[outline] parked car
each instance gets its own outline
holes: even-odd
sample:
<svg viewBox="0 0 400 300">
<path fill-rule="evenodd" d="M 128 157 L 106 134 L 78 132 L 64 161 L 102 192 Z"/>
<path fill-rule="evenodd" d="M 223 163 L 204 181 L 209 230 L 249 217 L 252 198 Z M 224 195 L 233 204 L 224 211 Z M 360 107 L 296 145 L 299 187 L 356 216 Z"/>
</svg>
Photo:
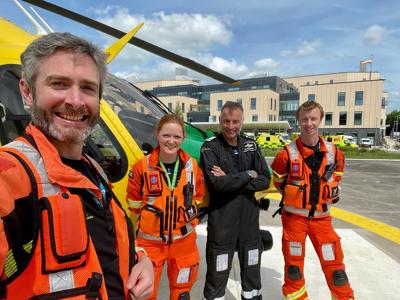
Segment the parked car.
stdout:
<svg viewBox="0 0 400 300">
<path fill-rule="evenodd" d="M 360 146 L 363 147 L 372 147 L 374 144 L 372 139 L 368 138 L 361 138 L 360 142 Z"/>
</svg>

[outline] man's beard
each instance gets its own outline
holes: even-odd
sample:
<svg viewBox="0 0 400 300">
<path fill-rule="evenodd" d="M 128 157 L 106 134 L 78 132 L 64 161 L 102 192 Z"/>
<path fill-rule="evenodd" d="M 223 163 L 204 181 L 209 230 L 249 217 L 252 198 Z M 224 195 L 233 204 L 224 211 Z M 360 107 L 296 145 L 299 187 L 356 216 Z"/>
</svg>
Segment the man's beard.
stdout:
<svg viewBox="0 0 400 300">
<path fill-rule="evenodd" d="M 97 114 L 89 116 L 87 122 L 88 126 L 84 130 L 78 129 L 71 127 L 65 127 L 61 130 L 51 121 L 45 111 L 40 108 L 34 100 L 31 111 L 31 116 L 33 124 L 37 127 L 47 136 L 54 139 L 59 141 L 64 142 L 75 144 L 79 144 L 84 142 L 89 135 L 94 125 L 96 124 L 99 117 L 99 111 Z M 68 115 L 88 115 L 86 108 L 82 107 L 76 110 L 67 107 L 64 113 Z"/>
</svg>

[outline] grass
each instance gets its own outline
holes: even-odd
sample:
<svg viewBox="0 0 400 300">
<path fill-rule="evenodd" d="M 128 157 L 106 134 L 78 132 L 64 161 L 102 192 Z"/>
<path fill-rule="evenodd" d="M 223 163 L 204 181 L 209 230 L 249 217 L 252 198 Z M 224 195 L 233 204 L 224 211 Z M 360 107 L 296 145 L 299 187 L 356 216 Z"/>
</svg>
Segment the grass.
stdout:
<svg viewBox="0 0 400 300">
<path fill-rule="evenodd" d="M 347 148 L 349 149 L 342 149 L 343 152 L 346 158 L 369 159 L 400 159 L 400 151 L 392 152 L 379 149 L 371 149 L 363 148 L 353 149 Z M 279 149 L 262 149 L 262 152 L 265 157 L 273 157 L 275 156 Z"/>
</svg>

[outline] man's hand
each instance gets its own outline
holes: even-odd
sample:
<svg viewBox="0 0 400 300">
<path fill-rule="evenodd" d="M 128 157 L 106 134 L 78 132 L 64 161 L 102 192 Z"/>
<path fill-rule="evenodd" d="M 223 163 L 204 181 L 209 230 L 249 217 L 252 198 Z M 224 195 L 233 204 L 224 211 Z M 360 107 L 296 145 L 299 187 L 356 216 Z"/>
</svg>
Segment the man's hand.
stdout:
<svg viewBox="0 0 400 300">
<path fill-rule="evenodd" d="M 227 175 L 226 174 L 219 166 L 214 165 L 212 169 L 211 168 L 211 172 L 214 176 L 218 177 Z"/>
<path fill-rule="evenodd" d="M 127 287 L 130 293 L 131 300 L 143 300 L 148 299 L 151 295 L 153 291 L 154 285 L 154 272 L 153 265 L 151 261 L 147 256 L 143 256 L 139 261 L 132 269 L 128 280 Z"/>
</svg>

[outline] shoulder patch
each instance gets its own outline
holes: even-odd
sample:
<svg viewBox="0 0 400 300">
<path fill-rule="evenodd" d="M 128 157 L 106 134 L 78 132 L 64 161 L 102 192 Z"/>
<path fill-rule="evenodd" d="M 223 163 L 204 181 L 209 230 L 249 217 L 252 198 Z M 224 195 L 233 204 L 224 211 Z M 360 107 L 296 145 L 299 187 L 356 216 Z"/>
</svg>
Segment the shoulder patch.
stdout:
<svg viewBox="0 0 400 300">
<path fill-rule="evenodd" d="M 212 150 L 210 147 L 204 146 L 201 148 L 201 152 L 210 151 Z"/>
<path fill-rule="evenodd" d="M 215 139 L 216 137 L 217 136 L 212 136 L 208 138 L 204 141 L 211 141 Z"/>
<path fill-rule="evenodd" d="M 243 152 L 256 151 L 257 147 L 256 148 L 256 143 L 253 141 L 245 141 L 243 144 Z"/>
<path fill-rule="evenodd" d="M 15 166 L 15 164 L 9 160 L 4 158 L 1 158 L 0 156 L 0 172 L 5 171 Z"/>
</svg>

